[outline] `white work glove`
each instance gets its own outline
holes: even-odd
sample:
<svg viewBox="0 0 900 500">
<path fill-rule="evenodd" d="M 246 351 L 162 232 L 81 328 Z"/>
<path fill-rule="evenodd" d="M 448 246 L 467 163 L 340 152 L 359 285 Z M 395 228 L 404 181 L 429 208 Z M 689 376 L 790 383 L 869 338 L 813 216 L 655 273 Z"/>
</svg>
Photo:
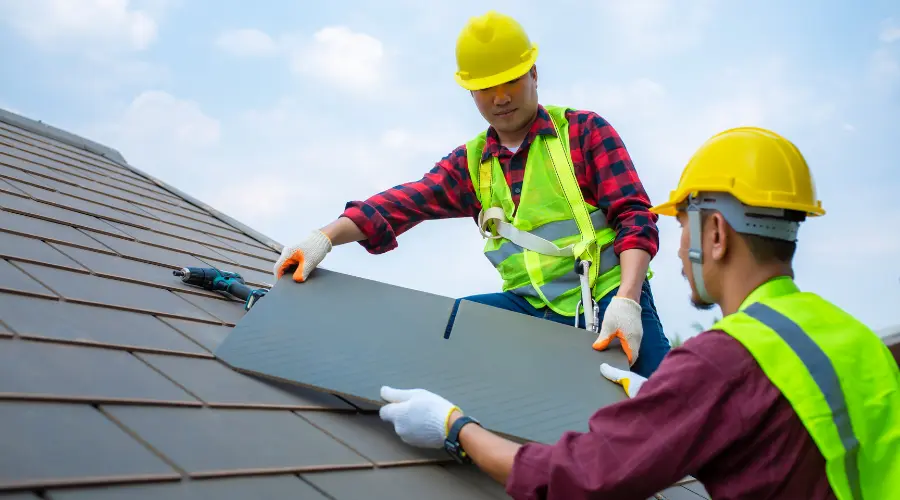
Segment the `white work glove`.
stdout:
<svg viewBox="0 0 900 500">
<path fill-rule="evenodd" d="M 637 394 L 641 387 L 648 379 L 631 371 L 621 370 L 606 363 L 602 363 L 600 368 L 603 376 L 613 382 L 622 386 L 629 398 L 633 398 Z"/>
<path fill-rule="evenodd" d="M 594 350 L 602 351 L 606 349 L 613 338 L 618 337 L 629 362 L 629 366 L 633 366 L 638 357 L 643 334 L 641 313 L 642 309 L 639 303 L 627 298 L 614 296 L 605 310 L 599 334 L 593 345 Z"/>
<path fill-rule="evenodd" d="M 299 244 L 283 248 L 281 255 L 273 267 L 276 283 L 290 267 L 297 266 L 293 274 L 293 280 L 297 282 L 303 282 L 325 257 L 332 247 L 330 239 L 319 230 L 311 231 L 309 236 Z"/>
<path fill-rule="evenodd" d="M 440 396 L 423 389 L 413 389 L 405 390 L 382 386 L 381 391 L 381 397 L 390 403 L 380 408 L 379 414 L 382 420 L 392 423 L 395 431 L 404 442 L 413 446 L 428 448 L 442 448 L 449 430 L 448 425 L 449 417 L 454 410 L 459 411 L 459 408 Z"/>
</svg>

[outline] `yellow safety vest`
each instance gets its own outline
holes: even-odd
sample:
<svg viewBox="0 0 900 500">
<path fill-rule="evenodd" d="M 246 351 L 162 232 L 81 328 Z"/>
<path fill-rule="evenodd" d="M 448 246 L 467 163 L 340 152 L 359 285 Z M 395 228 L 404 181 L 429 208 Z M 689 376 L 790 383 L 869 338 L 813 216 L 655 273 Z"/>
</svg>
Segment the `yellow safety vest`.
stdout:
<svg viewBox="0 0 900 500">
<path fill-rule="evenodd" d="M 830 484 L 838 499 L 847 500 L 897 498 L 900 494 L 900 370 L 886 346 L 874 332 L 844 311 L 815 294 L 800 291 L 790 277 L 780 277 L 766 283 L 751 293 L 737 312 L 720 320 L 711 329 L 721 329 L 740 342 L 753 356 L 767 376 L 790 403 L 826 460 L 826 473 Z"/>
<path fill-rule="evenodd" d="M 606 213 L 585 202 L 576 179 L 569 149 L 568 121 L 565 116 L 567 107 L 545 106 L 556 129 L 556 136 L 538 135 L 529 148 L 518 208 L 514 206 L 508 185 L 497 157 L 492 156 L 481 162 L 487 131 L 466 143 L 468 166 L 474 189 L 482 208 L 478 223 L 487 238 L 483 252 L 503 279 L 503 289 L 524 297 L 536 308 L 547 306 L 561 315 L 574 316 L 582 296 L 579 276 L 575 271 L 576 258 L 591 261 L 588 281 L 593 299 L 598 300 L 620 284 L 621 276 L 618 257 L 613 247 L 617 232 L 608 226 Z"/>
</svg>

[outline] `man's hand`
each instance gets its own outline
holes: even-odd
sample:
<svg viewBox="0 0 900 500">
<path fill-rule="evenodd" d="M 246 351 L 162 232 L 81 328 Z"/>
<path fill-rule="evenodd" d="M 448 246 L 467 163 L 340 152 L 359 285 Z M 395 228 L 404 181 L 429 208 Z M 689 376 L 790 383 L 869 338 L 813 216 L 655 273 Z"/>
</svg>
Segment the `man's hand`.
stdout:
<svg viewBox="0 0 900 500">
<path fill-rule="evenodd" d="M 308 237 L 300 243 L 283 249 L 280 257 L 274 265 L 273 270 L 276 282 L 287 272 L 293 269 L 293 280 L 297 282 L 303 282 L 325 257 L 332 247 L 331 240 L 322 232 L 317 230 L 310 233 Z"/>
<path fill-rule="evenodd" d="M 619 338 L 630 366 L 634 365 L 638 357 L 643 334 L 641 313 L 642 309 L 639 303 L 629 298 L 615 296 L 606 308 L 598 337 L 592 345 L 595 350 L 602 351 L 608 348 L 609 344 L 613 338 Z"/>
<path fill-rule="evenodd" d="M 606 363 L 602 363 L 600 368 L 603 376 L 613 382 L 622 386 L 629 398 L 633 398 L 637 393 L 647 378 L 632 372 L 619 369 L 612 366 Z"/>
<path fill-rule="evenodd" d="M 392 423 L 395 431 L 404 442 L 414 446 L 428 448 L 442 448 L 448 432 L 450 415 L 460 409 L 445 399 L 424 389 L 414 389 L 404 390 L 383 386 L 381 390 L 381 397 L 389 403 L 381 408 L 379 413 L 382 420 Z"/>
</svg>

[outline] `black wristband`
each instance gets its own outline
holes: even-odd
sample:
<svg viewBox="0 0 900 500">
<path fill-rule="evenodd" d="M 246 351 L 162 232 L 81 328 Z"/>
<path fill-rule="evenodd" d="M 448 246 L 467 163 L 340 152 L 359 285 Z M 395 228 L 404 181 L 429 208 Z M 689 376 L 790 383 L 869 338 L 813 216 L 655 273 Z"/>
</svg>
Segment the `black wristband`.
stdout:
<svg viewBox="0 0 900 500">
<path fill-rule="evenodd" d="M 468 416 L 462 416 L 453 423 L 448 432 L 447 438 L 445 439 L 444 446 L 445 450 L 459 463 L 473 463 L 459 442 L 459 433 L 464 425 L 471 423 L 481 426 L 480 422 L 473 418 Z"/>
</svg>

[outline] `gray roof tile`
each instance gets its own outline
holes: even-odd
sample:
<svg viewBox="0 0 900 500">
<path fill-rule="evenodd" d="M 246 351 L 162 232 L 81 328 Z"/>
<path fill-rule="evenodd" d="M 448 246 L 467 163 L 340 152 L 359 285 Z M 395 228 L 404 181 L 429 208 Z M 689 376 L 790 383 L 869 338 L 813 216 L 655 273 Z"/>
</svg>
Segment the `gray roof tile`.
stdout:
<svg viewBox="0 0 900 500">
<path fill-rule="evenodd" d="M 95 249 L 99 251 L 113 252 L 103 245 L 96 239 L 92 238 L 75 228 L 65 224 L 21 214 L 0 210 L 0 232 L 17 234 L 81 247 Z"/>
<path fill-rule="evenodd" d="M 194 480 L 154 484 L 129 485 L 98 488 L 88 488 L 76 490 L 49 490 L 48 500 L 222 500 L 326 500 L 327 498 L 297 476 L 292 474 L 282 474 L 253 477 L 240 477 Z"/>
<path fill-rule="evenodd" d="M 127 237 L 128 235 L 100 219 L 77 211 L 69 210 L 31 199 L 0 193 L 0 206 L 6 210 L 21 214 L 39 217 L 52 221 L 70 225 L 75 227 L 89 229 L 104 234 L 121 237 Z"/>
<path fill-rule="evenodd" d="M 351 410 L 352 406 L 334 396 L 311 390 L 298 388 L 290 392 L 266 383 L 254 377 L 233 371 L 218 360 L 199 360 L 177 355 L 135 354 L 140 358 L 183 387 L 199 399 L 211 405 L 226 406 L 245 406 L 276 407 L 302 409 L 330 409 Z"/>
<path fill-rule="evenodd" d="M 341 414 L 328 412 L 297 411 L 302 417 L 339 440 L 353 447 L 357 452 L 379 465 L 385 465 L 410 462 L 447 462 L 451 458 L 442 450 L 434 450 L 414 448 L 400 441 L 389 424 L 382 421 L 378 415 Z"/>
<path fill-rule="evenodd" d="M 215 322 L 219 321 L 173 293 L 169 291 L 129 282 L 89 275 L 34 264 L 21 263 L 17 265 L 39 280 L 68 301 L 84 302 L 156 314 L 182 317 Z"/>
<path fill-rule="evenodd" d="M 94 402 L 105 401 L 130 401 L 161 402 L 177 404 L 200 404 L 197 400 L 130 353 L 120 350 L 17 339 L 0 339 L 0 394 L 4 398 L 42 398 L 75 399 Z"/>
<path fill-rule="evenodd" d="M 205 349 L 181 333 L 154 316 L 111 308 L 36 298 L 0 292 L 0 320 L 7 324 L 19 336 L 80 343 L 110 345 L 142 351 L 171 351 L 203 356 L 212 356 L 209 350 Z M 225 328 L 212 325 L 189 322 L 211 328 Z M 165 317 L 164 321 L 176 321 Z"/>
<path fill-rule="evenodd" d="M 308 481 L 336 500 L 345 500 L 363 498 L 370 500 L 392 500 L 400 498 L 439 500 L 446 500 L 463 498 L 477 500 L 508 498 L 500 488 L 490 492 L 474 484 L 461 482 L 438 466 L 422 466 L 420 467 L 400 467 L 361 471 L 338 471 L 301 475 Z"/>
<path fill-rule="evenodd" d="M 0 290 L 50 297 L 57 296 L 50 290 L 18 268 L 6 260 L 0 259 Z"/>
<path fill-rule="evenodd" d="M 112 252 L 128 258 L 154 264 L 176 268 L 191 266 L 208 267 L 208 263 L 202 261 L 190 254 L 169 248 L 156 246 L 143 242 L 113 237 L 96 233 L 84 232 L 92 238 L 101 243 Z"/>
<path fill-rule="evenodd" d="M 40 187 L 44 187 L 48 189 L 52 189 L 53 183 L 56 182 L 49 179 L 34 175 L 32 175 L 20 169 L 7 166 L 2 164 L 3 158 L 0 156 L 0 177 L 7 179 L 11 179 Z"/>
<path fill-rule="evenodd" d="M 6 234 L 0 240 L 0 257 L 29 262 L 35 262 L 68 268 L 83 272 L 87 269 L 69 257 L 65 253 L 38 239 L 12 234 Z"/>
<path fill-rule="evenodd" d="M 215 475 L 270 471 L 298 471 L 328 467 L 368 467 L 372 464 L 361 456 L 316 428 L 289 410 L 226 409 L 118 406 L 104 406 L 107 412 L 153 447 L 191 475 Z"/>
<path fill-rule="evenodd" d="M 234 325 L 245 316 L 244 303 L 233 299 L 224 300 L 220 298 L 214 298 L 176 291 L 172 291 L 171 293 L 194 305 L 200 309 L 215 317 L 225 324 Z"/>
<path fill-rule="evenodd" d="M 227 336 L 231 332 L 231 328 L 227 326 L 219 325 L 166 317 L 160 317 L 159 319 L 185 335 L 211 352 L 215 350 Z"/>
<path fill-rule="evenodd" d="M 21 489 L 60 484 L 89 484 L 131 480 L 176 479 L 180 476 L 169 465 L 90 405 L 42 402 L 2 401 L 0 407 L 0 440 L 4 452 L 0 454 L 0 488 L 7 489 L 16 488 Z"/>
<path fill-rule="evenodd" d="M 221 301 L 227 303 L 224 296 L 215 292 L 210 292 L 185 284 L 179 279 L 173 279 L 173 268 L 133 260 L 118 256 L 51 243 L 50 246 L 60 253 L 68 257 L 70 261 L 77 262 L 76 267 L 88 270 L 95 275 L 125 281 L 130 281 L 172 290 L 176 290 L 211 297 Z"/>
</svg>

